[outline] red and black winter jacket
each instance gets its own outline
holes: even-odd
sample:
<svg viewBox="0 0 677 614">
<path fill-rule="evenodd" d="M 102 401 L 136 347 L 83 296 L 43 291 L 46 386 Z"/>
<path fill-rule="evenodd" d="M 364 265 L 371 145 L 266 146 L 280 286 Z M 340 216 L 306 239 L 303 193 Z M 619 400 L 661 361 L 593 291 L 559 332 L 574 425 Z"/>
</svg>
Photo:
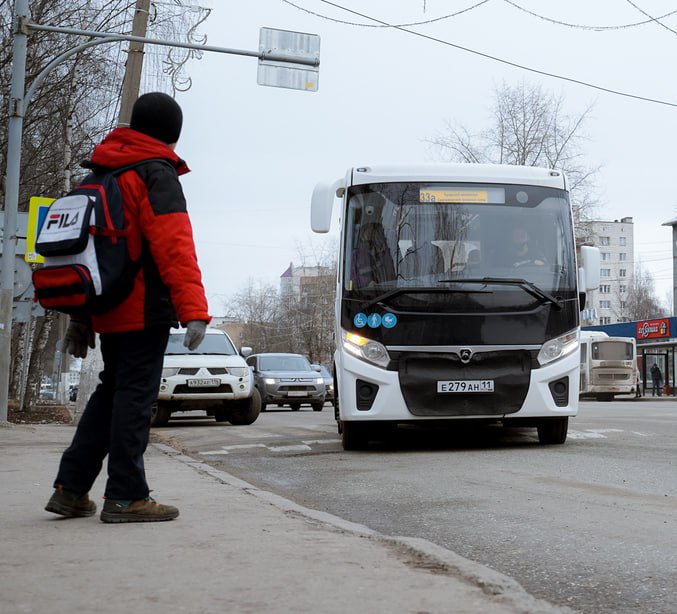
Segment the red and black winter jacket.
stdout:
<svg viewBox="0 0 677 614">
<path fill-rule="evenodd" d="M 144 160 L 150 160 L 119 175 L 118 182 L 122 194 L 125 219 L 129 226 L 127 242 L 132 260 L 141 262 L 131 295 L 119 306 L 103 314 L 91 317 L 94 331 L 101 333 L 136 331 L 159 325 L 175 325 L 177 321 L 184 325 L 191 320 L 211 321 L 197 260 L 191 226 L 186 207 L 186 201 L 177 176 L 189 171 L 187 166 L 170 147 L 158 140 L 128 128 L 116 128 L 96 147 L 88 166 L 114 169 Z M 149 161 L 157 158 L 169 161 L 171 166 L 159 161 Z"/>
</svg>

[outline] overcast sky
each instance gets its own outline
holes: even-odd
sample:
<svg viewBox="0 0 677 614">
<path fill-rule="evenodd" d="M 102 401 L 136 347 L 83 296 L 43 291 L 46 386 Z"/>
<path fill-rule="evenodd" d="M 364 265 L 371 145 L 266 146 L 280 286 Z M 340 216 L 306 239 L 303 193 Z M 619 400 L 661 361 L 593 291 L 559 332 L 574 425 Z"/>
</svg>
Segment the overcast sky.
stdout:
<svg viewBox="0 0 677 614">
<path fill-rule="evenodd" d="M 289 263 L 301 264 L 299 249 L 319 248 L 338 233 L 315 235 L 309 225 L 309 199 L 316 181 L 340 178 L 351 165 L 430 162 L 440 160 L 426 141 L 443 132 L 448 121 L 478 132 L 490 124 L 495 89 L 501 85 L 536 84 L 565 99 L 565 111 L 575 115 L 594 103 L 585 131 L 589 138 L 584 148 L 589 166 L 602 165 L 597 184 L 603 203 L 596 218 L 612 220 L 631 215 L 635 221 L 635 256 L 654 277 L 661 301 L 672 289 L 671 229 L 660 224 L 677 216 L 675 122 L 677 114 L 677 14 L 652 22 L 643 12 L 655 18 L 677 8 L 671 3 L 654 0 L 570 0 L 556 3 L 533 0 L 343 0 L 336 2 L 317 0 L 202 0 L 214 10 L 202 28 L 210 45 L 256 51 L 261 26 L 317 34 L 322 38 L 318 93 L 258 86 L 256 58 L 208 53 L 188 67 L 193 87 L 176 96 L 184 110 L 184 130 L 177 150 L 194 171 L 182 179 L 194 228 L 200 263 L 212 315 L 224 315 L 224 303 L 251 280 L 276 284 Z M 659 102 L 636 99 L 521 69 L 477 54 L 484 54 L 532 69 Z M 376 20 L 390 24 L 429 22 L 405 27 L 415 33 L 379 26 Z"/>
</svg>

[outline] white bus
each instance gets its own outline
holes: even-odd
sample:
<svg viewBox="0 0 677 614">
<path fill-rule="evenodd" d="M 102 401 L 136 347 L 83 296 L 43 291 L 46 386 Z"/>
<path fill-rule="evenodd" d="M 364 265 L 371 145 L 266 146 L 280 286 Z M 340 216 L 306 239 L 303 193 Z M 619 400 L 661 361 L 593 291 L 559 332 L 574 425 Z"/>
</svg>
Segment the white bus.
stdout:
<svg viewBox="0 0 677 614">
<path fill-rule="evenodd" d="M 541 444 L 564 443 L 570 416 L 577 414 L 579 378 L 579 314 L 586 292 L 599 284 L 599 251 L 591 246 L 581 248 L 581 268 L 577 264 L 572 218 L 565 174 L 556 170 L 502 165 L 442 164 L 412 167 L 354 167 L 335 183 L 318 183 L 312 195 L 311 226 L 315 232 L 329 232 L 334 201 L 340 199 L 340 239 L 336 301 L 336 349 L 334 357 L 335 414 L 344 449 L 363 449 L 385 426 L 412 422 L 462 420 L 496 421 L 505 425 L 536 426 Z M 531 240 L 530 259 L 523 255 L 524 234 Z"/>
<path fill-rule="evenodd" d="M 599 401 L 612 401 L 615 394 L 628 394 L 635 393 L 640 383 L 637 378 L 637 364 L 636 341 L 631 337 L 610 337 L 602 331 L 581 331 L 580 338 L 580 386 L 579 393 L 581 397 L 594 397 Z"/>
</svg>

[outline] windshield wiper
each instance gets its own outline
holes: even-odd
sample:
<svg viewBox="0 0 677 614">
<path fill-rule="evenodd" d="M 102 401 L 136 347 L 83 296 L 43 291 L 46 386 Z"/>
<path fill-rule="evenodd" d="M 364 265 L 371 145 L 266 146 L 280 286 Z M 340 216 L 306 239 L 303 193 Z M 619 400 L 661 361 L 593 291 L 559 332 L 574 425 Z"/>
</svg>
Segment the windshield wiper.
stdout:
<svg viewBox="0 0 677 614">
<path fill-rule="evenodd" d="M 452 290 L 445 288 L 436 286 L 434 287 L 401 287 L 390 291 L 378 296 L 370 301 L 364 304 L 363 309 L 367 310 L 376 305 L 385 306 L 384 302 L 397 296 L 408 294 L 448 294 Z M 483 292 L 490 293 L 490 290 L 461 290 L 461 292 L 473 292 L 471 293 Z M 459 280 L 444 280 L 447 281 L 454 282 Z"/>
<path fill-rule="evenodd" d="M 441 280 L 437 283 L 469 283 L 484 284 L 511 285 L 521 287 L 528 293 L 545 302 L 553 304 L 557 310 L 562 310 L 562 305 L 561 300 L 548 293 L 535 284 L 523 278 L 507 278 L 485 277 L 483 278 L 466 278 Z"/>
</svg>

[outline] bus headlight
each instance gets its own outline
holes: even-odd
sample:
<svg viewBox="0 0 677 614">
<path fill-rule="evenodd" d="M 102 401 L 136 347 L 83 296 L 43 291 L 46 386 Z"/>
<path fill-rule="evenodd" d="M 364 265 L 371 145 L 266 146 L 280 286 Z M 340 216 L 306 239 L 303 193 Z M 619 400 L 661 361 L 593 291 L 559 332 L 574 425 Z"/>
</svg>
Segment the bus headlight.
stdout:
<svg viewBox="0 0 677 614">
<path fill-rule="evenodd" d="M 556 338 L 546 341 L 541 348 L 538 354 L 537 359 L 540 365 L 543 366 L 570 354 L 579 349 L 578 335 L 578 331 L 572 331 Z"/>
<path fill-rule="evenodd" d="M 384 345 L 377 341 L 371 340 L 351 332 L 342 331 L 343 345 L 346 350 L 361 359 L 372 363 L 382 367 L 386 367 L 390 359 L 387 351 Z"/>
</svg>

